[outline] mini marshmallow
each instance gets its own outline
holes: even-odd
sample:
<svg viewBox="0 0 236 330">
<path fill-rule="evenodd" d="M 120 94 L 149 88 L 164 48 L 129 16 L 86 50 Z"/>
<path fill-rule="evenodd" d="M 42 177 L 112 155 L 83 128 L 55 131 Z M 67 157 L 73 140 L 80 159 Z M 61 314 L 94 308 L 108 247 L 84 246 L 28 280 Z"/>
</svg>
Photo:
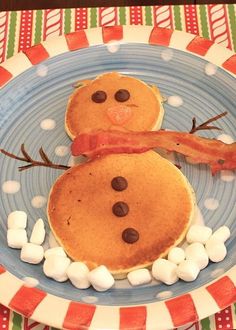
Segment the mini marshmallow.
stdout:
<svg viewBox="0 0 236 330">
<path fill-rule="evenodd" d="M 174 283 L 178 281 L 178 277 L 176 273 L 177 265 L 174 263 L 168 260 L 160 258 L 161 259 L 157 259 L 153 264 L 152 269 L 152 274 L 155 279 L 160 281 L 168 285 L 174 284 Z"/>
<path fill-rule="evenodd" d="M 170 250 L 168 254 L 168 260 L 176 264 L 178 264 L 182 262 L 185 258 L 185 252 L 182 248 L 178 247 L 174 247 L 171 249 Z"/>
<path fill-rule="evenodd" d="M 8 216 L 8 229 L 25 229 L 27 225 L 27 214 L 23 211 L 12 211 Z"/>
<path fill-rule="evenodd" d="M 230 230 L 227 226 L 223 226 L 219 228 L 212 234 L 211 238 L 213 239 L 217 239 L 224 243 L 230 236 Z"/>
<path fill-rule="evenodd" d="M 209 261 L 208 255 L 203 245 L 203 244 L 197 242 L 191 244 L 185 249 L 186 259 L 189 260 L 195 261 L 200 269 L 201 270 L 205 268 L 208 265 Z"/>
<path fill-rule="evenodd" d="M 226 257 L 227 251 L 226 247 L 223 242 L 215 238 L 210 238 L 206 243 L 205 247 L 209 258 L 212 262 L 219 262 L 223 260 Z"/>
<path fill-rule="evenodd" d="M 44 251 L 43 247 L 32 243 L 26 243 L 22 248 L 20 258 L 23 261 L 32 264 L 36 264 L 40 263 L 43 259 L 44 255 Z"/>
<path fill-rule="evenodd" d="M 115 281 L 113 277 L 107 268 L 103 265 L 102 265 L 98 267 L 89 272 L 88 277 L 88 279 L 92 285 L 94 289 L 101 292 L 109 289 L 114 285 Z"/>
<path fill-rule="evenodd" d="M 63 257 L 67 257 L 67 256 L 63 248 L 61 247 L 53 247 L 55 248 L 51 248 L 45 251 L 44 256 L 46 258 L 47 258 L 52 255 L 63 256 Z"/>
<path fill-rule="evenodd" d="M 30 239 L 30 242 L 35 244 L 40 245 L 44 242 L 46 232 L 45 234 L 45 232 L 44 223 L 42 219 L 38 219 L 35 224 L 32 231 Z"/>
<path fill-rule="evenodd" d="M 26 230 L 24 229 L 8 229 L 7 234 L 7 242 L 9 247 L 17 249 L 21 249 L 27 242 L 28 241 L 27 236 Z"/>
<path fill-rule="evenodd" d="M 143 285 L 151 282 L 152 278 L 150 273 L 148 269 L 139 269 L 129 272 L 127 276 L 128 280 L 132 286 L 134 286 Z"/>
<path fill-rule="evenodd" d="M 206 243 L 206 242 L 210 237 L 212 233 L 212 229 L 206 226 L 198 225 L 192 225 L 189 229 L 186 236 L 186 239 L 188 243 L 192 243 L 197 242 L 204 244 Z"/>
<path fill-rule="evenodd" d="M 199 274 L 200 270 L 196 262 L 192 260 L 185 260 L 179 264 L 176 270 L 177 276 L 184 281 L 189 282 L 194 281 L 197 277 Z"/>
<path fill-rule="evenodd" d="M 62 282 L 66 281 L 68 279 L 67 270 L 70 264 L 70 259 L 64 256 L 52 254 L 46 258 L 43 266 L 43 270 L 45 275 L 55 280 L 55 281 Z"/>
<path fill-rule="evenodd" d="M 88 275 L 89 271 L 88 267 L 83 263 L 81 262 L 72 262 L 67 269 L 67 271 L 66 272 L 69 278 L 69 279 L 74 286 L 79 289 L 87 289 L 89 286 L 90 288 L 90 283 L 88 279 Z"/>
</svg>

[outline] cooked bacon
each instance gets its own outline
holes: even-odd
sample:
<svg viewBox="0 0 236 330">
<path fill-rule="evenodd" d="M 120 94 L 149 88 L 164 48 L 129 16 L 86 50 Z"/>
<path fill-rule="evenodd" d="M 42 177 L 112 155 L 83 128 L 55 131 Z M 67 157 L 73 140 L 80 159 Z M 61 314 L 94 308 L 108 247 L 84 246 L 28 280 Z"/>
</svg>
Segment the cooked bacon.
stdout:
<svg viewBox="0 0 236 330">
<path fill-rule="evenodd" d="M 172 151 L 177 152 L 192 159 L 194 162 L 208 164 L 211 168 L 212 173 L 214 174 L 218 171 L 226 169 L 231 170 L 236 169 L 236 142 L 230 144 L 226 144 L 218 140 L 205 138 L 197 136 L 188 133 L 160 130 L 161 131 L 141 132 L 132 132 L 114 131 L 97 131 L 93 133 L 79 135 L 73 142 L 71 148 L 73 156 L 84 155 L 92 159 L 99 156 L 115 153 L 141 153 L 154 148 L 160 148 L 172 152 Z"/>
</svg>

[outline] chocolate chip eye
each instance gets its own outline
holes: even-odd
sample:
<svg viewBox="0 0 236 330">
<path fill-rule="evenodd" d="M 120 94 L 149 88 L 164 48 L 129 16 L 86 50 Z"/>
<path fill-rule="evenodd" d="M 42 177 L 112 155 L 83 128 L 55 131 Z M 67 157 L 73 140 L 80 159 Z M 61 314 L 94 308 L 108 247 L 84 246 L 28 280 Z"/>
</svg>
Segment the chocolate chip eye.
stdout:
<svg viewBox="0 0 236 330">
<path fill-rule="evenodd" d="M 118 90 L 115 94 L 115 99 L 119 102 L 123 102 L 127 101 L 130 97 L 130 94 L 128 90 L 124 89 L 122 89 Z"/>
<path fill-rule="evenodd" d="M 103 91 L 99 90 L 92 94 L 91 98 L 93 102 L 94 101 L 96 103 L 101 103 L 105 102 L 107 98 L 107 94 Z"/>
</svg>

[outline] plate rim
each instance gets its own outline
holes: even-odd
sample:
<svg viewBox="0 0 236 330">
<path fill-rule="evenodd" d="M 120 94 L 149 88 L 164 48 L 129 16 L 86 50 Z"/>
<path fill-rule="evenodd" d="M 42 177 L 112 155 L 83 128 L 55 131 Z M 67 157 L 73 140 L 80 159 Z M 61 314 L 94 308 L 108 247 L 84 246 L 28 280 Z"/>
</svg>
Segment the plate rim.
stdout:
<svg viewBox="0 0 236 330">
<path fill-rule="evenodd" d="M 170 299 L 139 305 L 126 306 L 122 305 L 112 306 L 89 304 L 73 301 L 50 294 L 40 289 L 26 287 L 23 282 L 0 265 L 0 291 L 4 292 L 3 288 L 8 288 L 7 294 L 0 296 L 0 303 L 28 318 L 58 328 L 75 329 L 79 327 L 85 329 L 120 329 L 140 329 L 140 326 L 146 326 L 146 330 L 168 329 L 182 326 L 209 316 L 225 308 L 236 301 L 235 287 L 236 281 L 236 265 L 220 277 L 192 291 Z M 232 51 L 202 37 L 182 31 L 150 26 L 118 25 L 86 29 L 51 38 L 27 49 L 17 54 L 0 64 L 0 89 L 7 85 L 10 81 L 28 69 L 48 59 L 67 52 L 100 45 L 110 45 L 118 43 L 134 43 L 164 46 L 186 52 L 202 58 L 224 70 L 236 78 L 236 54 Z M 176 317 L 174 309 L 182 311 L 185 307 L 188 313 L 179 313 L 179 318 Z M 222 292 L 222 285 L 229 289 Z M 158 328 L 153 326 L 158 323 Z M 54 314 L 48 311 L 54 310 Z"/>
</svg>

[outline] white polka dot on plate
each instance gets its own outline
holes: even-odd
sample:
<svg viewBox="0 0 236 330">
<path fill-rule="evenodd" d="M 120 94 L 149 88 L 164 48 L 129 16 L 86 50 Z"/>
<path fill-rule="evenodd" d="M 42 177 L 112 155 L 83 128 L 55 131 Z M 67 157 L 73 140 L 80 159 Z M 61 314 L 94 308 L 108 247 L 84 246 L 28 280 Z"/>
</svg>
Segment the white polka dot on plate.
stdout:
<svg viewBox="0 0 236 330">
<path fill-rule="evenodd" d="M 96 303 L 98 300 L 98 298 L 94 296 L 84 296 L 86 297 L 82 297 L 82 301 L 86 303 Z"/>
<path fill-rule="evenodd" d="M 36 69 L 36 73 L 39 77 L 43 77 L 47 76 L 48 72 L 48 67 L 46 65 L 42 64 L 41 64 L 39 65 L 38 65 Z"/>
<path fill-rule="evenodd" d="M 161 58 L 165 61 L 170 61 L 173 57 L 173 50 L 171 49 L 166 49 L 162 51 L 161 54 Z"/>
<path fill-rule="evenodd" d="M 216 278 L 224 274 L 225 272 L 225 270 L 223 268 L 219 268 L 214 270 L 210 273 L 210 277 L 212 278 Z"/>
<path fill-rule="evenodd" d="M 69 147 L 61 145 L 59 147 L 58 145 L 55 149 L 55 154 L 60 157 L 64 157 L 64 156 L 68 155 L 69 151 L 70 151 Z"/>
<path fill-rule="evenodd" d="M 209 76 L 211 76 L 215 74 L 216 74 L 217 70 L 217 66 L 211 63 L 207 63 L 205 66 L 205 74 Z"/>
<path fill-rule="evenodd" d="M 55 120 L 48 118 L 43 120 L 42 120 L 40 124 L 40 127 L 44 130 L 51 130 L 55 128 L 56 126 L 56 124 Z"/>
<path fill-rule="evenodd" d="M 173 294 L 173 292 L 171 291 L 161 291 L 163 292 L 159 292 L 156 296 L 156 298 L 162 299 L 166 299 L 170 298 Z"/>
<path fill-rule="evenodd" d="M 22 279 L 24 282 L 24 284 L 25 286 L 30 288 L 35 287 L 39 284 L 39 282 L 36 278 L 30 277 L 25 277 Z"/>
<path fill-rule="evenodd" d="M 111 41 L 111 42 L 107 44 L 107 50 L 111 53 L 117 53 L 115 52 L 119 51 L 120 47 L 120 43 L 114 42 Z"/>
<path fill-rule="evenodd" d="M 179 107 L 183 104 L 183 100 L 180 96 L 176 95 L 171 95 L 173 96 L 169 96 L 167 100 L 167 103 L 172 106 L 175 107 Z"/>
<path fill-rule="evenodd" d="M 2 191 L 5 193 L 9 194 L 13 194 L 17 193 L 20 189 L 20 187 L 21 187 L 19 182 L 14 180 L 8 180 L 10 181 L 5 181 L 2 185 Z"/>
<path fill-rule="evenodd" d="M 31 201 L 31 205 L 35 208 L 41 208 L 45 205 L 47 201 L 46 197 L 39 195 L 35 196 L 34 196 Z"/>
<path fill-rule="evenodd" d="M 230 182 L 234 181 L 235 177 L 235 175 L 233 171 L 227 170 L 222 170 L 220 173 L 221 180 L 226 182 Z"/>
<path fill-rule="evenodd" d="M 219 201 L 217 199 L 211 198 L 209 198 L 205 200 L 204 205 L 208 210 L 216 210 L 219 206 Z"/>
</svg>

